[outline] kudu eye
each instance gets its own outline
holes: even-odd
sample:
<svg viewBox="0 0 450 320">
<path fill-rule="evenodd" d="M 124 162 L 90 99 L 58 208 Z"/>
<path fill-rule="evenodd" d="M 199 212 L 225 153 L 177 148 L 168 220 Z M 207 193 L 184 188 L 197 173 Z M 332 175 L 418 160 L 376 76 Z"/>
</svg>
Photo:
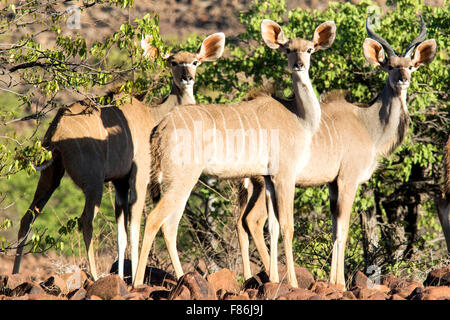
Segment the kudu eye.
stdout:
<svg viewBox="0 0 450 320">
<path fill-rule="evenodd" d="M 310 47 L 307 51 L 307 53 L 311 54 L 313 51 L 312 47 L 311 49 Z"/>
<path fill-rule="evenodd" d="M 394 69 L 393 66 L 389 65 L 388 68 L 389 70 L 393 70 Z"/>
<path fill-rule="evenodd" d="M 177 63 L 173 61 L 172 60 L 171 64 L 173 67 L 177 66 Z"/>
<path fill-rule="evenodd" d="M 288 55 L 291 51 L 289 48 L 286 48 L 285 51 Z"/>
<path fill-rule="evenodd" d="M 194 67 L 195 66 L 199 65 L 199 60 L 198 62 L 197 60 L 193 62 Z"/>
</svg>

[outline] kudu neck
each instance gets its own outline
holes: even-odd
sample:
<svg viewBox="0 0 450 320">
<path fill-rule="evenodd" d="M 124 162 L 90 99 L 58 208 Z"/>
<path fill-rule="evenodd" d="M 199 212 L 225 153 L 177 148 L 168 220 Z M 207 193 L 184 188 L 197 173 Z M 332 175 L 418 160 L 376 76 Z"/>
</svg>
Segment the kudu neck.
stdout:
<svg viewBox="0 0 450 320">
<path fill-rule="evenodd" d="M 394 151 L 395 148 L 400 145 L 403 140 L 407 130 L 409 119 L 406 103 L 407 90 L 401 90 L 393 89 L 387 80 L 385 87 L 371 106 L 367 108 L 358 109 L 363 120 L 375 145 L 378 154 L 382 154 L 387 155 Z"/>
<path fill-rule="evenodd" d="M 179 88 L 175 83 L 173 83 L 170 95 L 175 97 L 177 101 L 178 105 L 196 104 L 193 92 L 193 86 L 187 86 L 183 88 Z"/>
<path fill-rule="evenodd" d="M 294 72 L 292 75 L 293 89 L 295 97 L 295 101 L 297 112 L 298 117 L 304 121 L 311 130 L 311 133 L 315 133 L 319 127 L 321 116 L 321 110 L 319 101 L 313 89 L 309 76 L 308 72 Z"/>
</svg>

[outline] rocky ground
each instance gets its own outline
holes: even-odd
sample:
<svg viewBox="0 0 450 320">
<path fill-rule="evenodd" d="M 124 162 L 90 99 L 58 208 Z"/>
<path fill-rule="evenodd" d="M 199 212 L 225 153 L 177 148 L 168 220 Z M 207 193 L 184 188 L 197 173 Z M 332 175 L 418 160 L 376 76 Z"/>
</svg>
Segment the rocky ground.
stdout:
<svg viewBox="0 0 450 320">
<path fill-rule="evenodd" d="M 405 279 L 386 274 L 377 281 L 373 282 L 361 272 L 357 272 L 353 278 L 351 286 L 344 291 L 342 286 L 334 285 L 322 280 L 317 280 L 306 268 L 296 267 L 296 272 L 299 288 L 294 288 L 287 284 L 284 268 L 280 265 L 280 275 L 281 283 L 270 282 L 266 273 L 262 272 L 243 283 L 238 282 L 236 273 L 226 268 L 204 277 L 195 271 L 187 273 L 177 281 L 173 275 L 160 269 L 147 267 L 144 285 L 135 288 L 131 287 L 129 275 L 130 261 L 126 260 L 125 281 L 115 274 L 117 263 L 113 264 L 109 274 L 94 282 L 87 273 L 76 267 L 62 269 L 56 272 L 54 267 L 42 268 L 39 274 L 30 270 L 14 275 L 4 270 L 0 274 L 0 300 L 450 300 L 450 266 L 431 271 L 423 282 L 413 279 Z M 53 268 L 53 273 L 49 272 Z"/>
</svg>

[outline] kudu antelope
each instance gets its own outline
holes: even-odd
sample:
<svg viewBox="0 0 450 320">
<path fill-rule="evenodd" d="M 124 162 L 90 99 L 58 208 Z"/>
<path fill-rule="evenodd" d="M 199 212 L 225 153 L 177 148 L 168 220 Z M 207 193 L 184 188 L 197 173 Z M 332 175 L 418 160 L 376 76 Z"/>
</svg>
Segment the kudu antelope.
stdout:
<svg viewBox="0 0 450 320">
<path fill-rule="evenodd" d="M 436 200 L 436 205 L 438 212 L 439 219 L 442 227 L 447 246 L 447 250 L 450 256 L 450 137 L 449 135 L 446 145 L 445 149 L 444 168 L 444 183 L 442 196 L 438 197 Z"/>
<path fill-rule="evenodd" d="M 18 235 L 19 243 L 14 264 L 13 273 L 19 272 L 22 253 L 31 225 L 58 186 L 65 171 L 83 192 L 85 197 L 85 206 L 80 220 L 91 273 L 94 279 L 98 278 L 95 263 L 92 241 L 92 230 L 93 220 L 100 207 L 104 182 L 111 181 L 115 188 L 115 211 L 117 226 L 119 275 L 123 278 L 123 264 L 125 251 L 127 244 L 127 226 L 129 225 L 130 233 L 132 269 L 132 278 L 134 278 L 137 264 L 141 215 L 144 207 L 150 167 L 149 150 L 149 138 L 152 129 L 166 113 L 170 112 L 175 106 L 195 103 L 193 92 L 197 67 L 203 62 L 217 60 L 224 51 L 225 37 L 223 33 L 216 33 L 205 38 L 198 53 L 192 53 L 184 51 L 166 55 L 173 77 L 173 82 L 170 95 L 160 105 L 149 107 L 134 97 L 131 102 L 118 106 L 95 108 L 87 100 L 75 103 L 66 108 L 61 108 L 52 122 L 44 137 L 43 146 L 52 151 L 53 158 L 43 166 L 33 200 L 28 210 L 22 219 Z M 152 49 L 144 38 L 141 43 L 147 57 Z M 120 94 L 113 97 L 119 98 Z"/>
<path fill-rule="evenodd" d="M 274 200 L 282 225 L 287 225 L 286 219 L 293 215 L 294 178 L 308 160 L 311 138 L 317 129 L 320 121 L 320 106 L 311 84 L 308 73 L 311 53 L 317 50 L 329 48 L 334 40 L 336 28 L 334 22 L 329 21 L 324 23 L 317 28 L 312 41 L 297 39 L 288 40 L 279 25 L 269 20 L 263 20 L 261 27 L 264 41 L 272 48 L 278 48 L 288 53 L 288 67 L 292 73 L 293 87 L 296 99 L 287 107 L 268 95 L 260 95 L 252 100 L 234 104 L 216 105 L 195 105 L 176 108 L 164 118 L 152 132 L 151 143 L 151 153 L 152 167 L 150 182 L 153 197 L 160 197 L 157 205 L 149 214 L 146 219 L 143 241 L 134 285 L 142 284 L 146 262 L 151 246 L 158 231 L 161 226 L 175 272 L 179 279 L 183 274 L 176 247 L 177 228 L 190 193 L 202 173 L 223 178 L 239 178 L 247 176 L 260 175 L 266 176 L 271 188 L 270 198 Z M 292 230 L 283 229 L 286 251 L 291 253 Z M 295 282 L 295 275 L 288 280 Z M 293 261 L 292 257 L 288 257 L 288 261 Z M 292 262 L 291 274 L 294 274 Z"/>
<path fill-rule="evenodd" d="M 320 185 L 328 182 L 333 229 L 333 240 L 332 263 L 330 282 L 345 285 L 344 268 L 344 254 L 348 232 L 350 216 L 355 195 L 358 185 L 369 179 L 376 168 L 379 157 L 391 154 L 402 142 L 407 130 L 409 118 L 406 102 L 406 95 L 410 82 L 412 72 L 422 65 L 430 63 L 434 58 L 436 50 L 436 43 L 434 39 L 426 40 L 426 27 L 421 19 L 421 34 L 410 43 L 402 56 L 398 56 L 387 41 L 373 31 L 368 17 L 366 23 L 367 31 L 370 38 L 366 38 L 363 44 L 363 54 L 367 61 L 389 74 L 384 88 L 371 105 L 364 106 L 347 103 L 342 95 L 332 94 L 321 104 L 322 116 L 318 132 L 313 136 L 310 160 L 302 171 L 296 177 L 296 185 L 303 187 Z M 249 192 L 242 192 L 240 201 L 241 207 L 238 229 L 239 239 L 243 257 L 245 278 L 251 277 L 250 262 L 248 256 L 248 233 L 251 233 L 266 270 L 269 266 L 269 258 L 263 235 L 264 224 L 267 218 L 264 201 L 264 184 L 261 178 L 252 178 L 248 187 Z M 271 222 L 269 217 L 269 230 Z"/>
</svg>

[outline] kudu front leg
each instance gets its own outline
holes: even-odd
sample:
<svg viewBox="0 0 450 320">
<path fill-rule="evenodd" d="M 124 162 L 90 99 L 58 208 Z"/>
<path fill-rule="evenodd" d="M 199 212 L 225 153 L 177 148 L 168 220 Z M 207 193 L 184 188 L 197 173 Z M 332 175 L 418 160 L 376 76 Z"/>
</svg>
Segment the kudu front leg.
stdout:
<svg viewBox="0 0 450 320">
<path fill-rule="evenodd" d="M 33 200 L 29 208 L 21 220 L 18 235 L 18 245 L 14 262 L 13 273 L 19 273 L 23 249 L 26 244 L 27 239 L 33 223 L 48 201 L 53 193 L 59 185 L 65 171 L 59 159 L 56 159 L 51 165 L 41 172 L 38 184 L 34 196 Z"/>
<path fill-rule="evenodd" d="M 356 193 L 357 185 L 344 185 L 334 182 L 329 184 L 330 196 L 330 203 L 332 215 L 333 239 L 332 262 L 331 266 L 330 283 L 343 285 L 345 290 L 345 281 L 344 266 L 346 242 L 348 235 L 349 223 L 352 207 Z"/>
<path fill-rule="evenodd" d="M 277 176 L 271 184 L 270 177 L 265 177 L 266 194 L 269 195 L 266 197 L 269 217 L 269 230 L 271 238 L 270 269 L 270 280 L 278 280 L 277 259 L 277 243 L 279 231 L 277 229 L 281 228 L 285 252 L 288 281 L 291 286 L 297 288 L 298 286 L 295 269 L 292 244 L 294 231 L 293 210 L 293 205 L 295 190 L 295 180 L 290 181 L 285 177 L 291 177 L 294 175 L 287 175 L 283 176 Z M 276 218 L 278 218 L 278 223 L 276 223 Z"/>
</svg>

